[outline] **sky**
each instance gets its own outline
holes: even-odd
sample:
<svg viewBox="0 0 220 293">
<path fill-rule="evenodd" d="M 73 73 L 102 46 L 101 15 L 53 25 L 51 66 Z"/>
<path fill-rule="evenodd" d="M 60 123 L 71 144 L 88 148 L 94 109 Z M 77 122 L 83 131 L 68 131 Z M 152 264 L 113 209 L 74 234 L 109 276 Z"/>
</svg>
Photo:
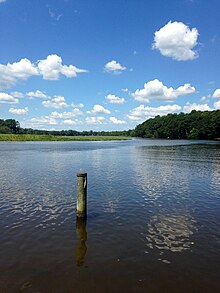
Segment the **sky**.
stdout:
<svg viewBox="0 0 220 293">
<path fill-rule="evenodd" d="M 189 113 L 193 110 L 213 110 L 220 109 L 220 0 L 214 0 L 58 0 L 0 0 L 0 119 L 17 119 L 23 128 L 28 128 L 53 130 L 72 129 L 80 131 L 87 130 L 104 131 L 133 129 L 137 125 L 150 118 L 171 113 Z"/>
</svg>

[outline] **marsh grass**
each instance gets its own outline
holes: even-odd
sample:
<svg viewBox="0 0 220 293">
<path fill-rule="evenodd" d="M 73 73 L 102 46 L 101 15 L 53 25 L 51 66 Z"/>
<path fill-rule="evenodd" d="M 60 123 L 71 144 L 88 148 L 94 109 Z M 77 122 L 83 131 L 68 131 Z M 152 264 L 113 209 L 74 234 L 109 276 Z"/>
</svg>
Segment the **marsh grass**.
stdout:
<svg viewBox="0 0 220 293">
<path fill-rule="evenodd" d="M 41 135 L 21 134 L 0 134 L 0 141 L 105 141 L 122 140 L 126 140 L 130 139 L 128 137 L 112 136 L 61 136 L 45 135 Z"/>
</svg>

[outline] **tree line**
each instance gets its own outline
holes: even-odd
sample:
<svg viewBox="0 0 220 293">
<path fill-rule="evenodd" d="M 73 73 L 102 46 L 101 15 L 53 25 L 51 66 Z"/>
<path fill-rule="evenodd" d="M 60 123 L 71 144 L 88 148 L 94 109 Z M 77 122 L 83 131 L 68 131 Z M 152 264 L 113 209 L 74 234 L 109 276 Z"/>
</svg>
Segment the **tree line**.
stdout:
<svg viewBox="0 0 220 293">
<path fill-rule="evenodd" d="M 141 124 L 137 125 L 132 134 L 136 137 L 149 138 L 177 139 L 216 139 L 220 138 L 220 110 L 210 111 L 198 111 L 194 110 L 190 113 L 186 114 L 182 113 L 178 114 L 169 114 L 165 116 L 157 116 L 153 118 L 147 120 Z"/>
<path fill-rule="evenodd" d="M 210 111 L 199 111 L 193 110 L 192 112 L 187 114 L 183 113 L 175 114 L 169 114 L 165 116 L 157 116 L 147 120 L 141 124 L 137 125 L 134 130 L 116 131 L 85 131 L 67 130 L 55 131 L 41 130 L 29 128 L 21 128 L 19 122 L 13 119 L 5 119 L 7 120 L 0 119 L 0 134 L 28 134 L 43 135 L 66 136 L 127 136 L 147 138 L 177 139 L 220 139 L 220 110 Z"/>
<path fill-rule="evenodd" d="M 66 130 L 57 131 L 57 130 L 52 131 L 35 129 L 29 128 L 21 128 L 19 122 L 13 119 L 5 119 L 7 120 L 0 119 L 0 134 L 26 134 L 43 135 L 64 136 L 128 136 L 128 131 L 92 131 L 94 130 L 86 131 Z"/>
</svg>

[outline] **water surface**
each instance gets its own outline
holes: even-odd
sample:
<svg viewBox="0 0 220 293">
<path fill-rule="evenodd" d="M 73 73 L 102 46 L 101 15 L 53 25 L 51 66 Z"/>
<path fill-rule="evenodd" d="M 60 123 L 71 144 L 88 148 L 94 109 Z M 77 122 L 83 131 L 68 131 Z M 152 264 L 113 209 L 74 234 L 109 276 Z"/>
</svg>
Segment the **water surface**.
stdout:
<svg viewBox="0 0 220 293">
<path fill-rule="evenodd" d="M 220 143 L 210 142 L 154 140 L 133 140 L 116 142 L 0 142 L 0 231 L 1 235 L 0 256 L 0 292 L 220 292 L 220 193 Z M 81 167 L 88 172 L 88 217 L 86 222 L 76 221 L 75 207 L 76 203 L 76 174 Z"/>
</svg>

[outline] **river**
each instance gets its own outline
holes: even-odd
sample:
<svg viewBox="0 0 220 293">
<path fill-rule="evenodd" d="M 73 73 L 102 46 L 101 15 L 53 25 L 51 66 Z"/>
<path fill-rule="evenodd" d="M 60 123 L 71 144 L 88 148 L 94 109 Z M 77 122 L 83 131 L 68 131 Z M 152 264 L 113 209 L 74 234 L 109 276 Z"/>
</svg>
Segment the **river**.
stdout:
<svg viewBox="0 0 220 293">
<path fill-rule="evenodd" d="M 0 142 L 0 233 L 1 237 L 0 252 L 0 292 L 103 292 L 213 292 L 220 292 L 220 143 L 204 141 L 170 140 L 142 140 L 102 142 Z M 82 167 L 88 174 L 88 216 L 86 221 L 76 221 L 76 193 L 77 173 Z"/>
</svg>

